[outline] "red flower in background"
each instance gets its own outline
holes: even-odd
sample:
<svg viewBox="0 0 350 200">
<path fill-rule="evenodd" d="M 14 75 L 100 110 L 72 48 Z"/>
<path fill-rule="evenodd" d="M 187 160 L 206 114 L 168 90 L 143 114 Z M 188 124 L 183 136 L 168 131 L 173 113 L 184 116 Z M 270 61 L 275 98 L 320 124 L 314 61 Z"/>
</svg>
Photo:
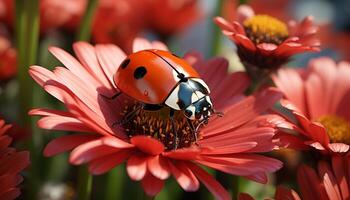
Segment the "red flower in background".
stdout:
<svg viewBox="0 0 350 200">
<path fill-rule="evenodd" d="M 147 0 L 142 2 L 135 0 L 101 0 L 97 9 L 93 27 L 93 38 L 96 43 L 115 43 L 127 52 L 132 52 L 130 48 L 134 39 L 146 31 L 151 31 L 157 34 L 163 39 L 182 30 L 191 23 L 198 19 L 200 14 L 196 0 Z"/>
<path fill-rule="evenodd" d="M 0 82 L 1 84 L 6 82 L 12 78 L 15 77 L 17 72 L 16 51 L 13 47 L 12 49 L 11 43 L 7 36 L 7 33 L 4 27 L 0 27 Z"/>
<path fill-rule="evenodd" d="M 342 200 L 346 200 L 350 198 L 350 178 L 349 171 L 350 163 L 349 156 L 343 157 L 337 156 L 331 157 L 331 165 L 325 161 L 321 161 L 318 163 L 317 170 L 314 170 L 309 167 L 305 165 L 301 166 L 298 170 L 298 176 L 297 176 L 302 196 L 304 200 L 311 200 L 315 199 L 324 200 L 331 200 L 335 199 Z"/>
<path fill-rule="evenodd" d="M 272 78 L 277 87 L 284 93 L 285 99 L 281 100 L 282 105 L 291 111 L 297 122 L 290 121 L 286 124 L 280 123 L 285 128 L 291 129 L 300 134 L 296 136 L 286 133 L 281 133 L 280 137 L 283 143 L 288 146 L 295 148 L 303 148 L 307 145 L 311 145 L 315 148 L 324 152 L 348 152 L 350 143 L 350 111 L 349 107 L 350 97 L 350 64 L 345 62 L 341 62 L 337 65 L 331 58 L 319 58 L 311 60 L 307 69 L 280 69 Z"/>
<path fill-rule="evenodd" d="M 186 123 L 180 123 L 184 118 L 181 112 L 176 113 L 177 125 L 181 128 L 178 132 L 179 140 L 178 148 L 174 150 L 170 142 L 174 139 L 168 115 L 157 114 L 153 115 L 144 111 L 139 113 L 132 122 L 131 126 L 125 127 L 121 125 L 113 126 L 116 121 L 120 120 L 137 106 L 137 102 L 122 95 L 115 100 L 108 100 L 100 95 L 111 96 L 117 92 L 116 87 L 113 82 L 113 75 L 126 56 L 118 47 L 110 44 L 92 46 L 82 42 L 74 44 L 74 49 L 79 61 L 63 50 L 56 48 L 49 49 L 67 68 L 58 67 L 52 72 L 38 66 L 31 66 L 30 75 L 48 92 L 64 103 L 67 110 L 63 111 L 44 109 L 34 109 L 29 114 L 43 116 L 38 122 L 38 126 L 45 129 L 73 131 L 87 133 L 63 136 L 52 140 L 46 147 L 43 153 L 47 156 L 51 156 L 74 149 L 70 155 L 70 162 L 77 165 L 87 163 L 92 174 L 103 174 L 126 160 L 127 173 L 132 180 L 140 181 L 147 195 L 156 195 L 162 188 L 165 181 L 171 174 L 185 191 L 196 191 L 199 187 L 199 180 L 219 199 L 231 199 L 225 189 L 208 173 L 198 165 L 204 165 L 231 174 L 243 176 L 263 183 L 267 181 L 266 172 L 273 172 L 281 167 L 282 162 L 256 153 L 270 151 L 277 148 L 272 139 L 275 134 L 275 130 L 266 121 L 275 118 L 271 115 L 260 115 L 275 103 L 280 97 L 280 93 L 271 88 L 252 96 L 244 97 L 243 93 L 249 84 L 249 80 L 243 72 L 228 74 L 228 62 L 222 58 L 214 58 L 208 61 L 203 60 L 194 54 L 190 54 L 185 57 L 195 68 L 213 91 L 211 95 L 213 103 L 217 109 L 224 112 L 223 118 L 215 117 L 209 121 L 208 125 L 200 129 L 197 142 Z M 162 43 L 156 42 L 151 43 L 141 39 L 137 39 L 134 44 L 134 52 L 146 49 L 167 49 Z M 136 129 L 141 126 L 145 126 L 143 130 Z M 134 130 L 136 134 L 130 134 Z M 169 136 L 169 140 L 163 139 Z"/>
<path fill-rule="evenodd" d="M 20 194 L 20 189 L 16 187 L 24 180 L 20 174 L 21 171 L 28 166 L 30 162 L 29 157 L 29 152 L 25 151 L 17 152 L 15 148 L 9 147 L 12 140 L 13 139 L 6 134 L 11 127 L 11 125 L 5 125 L 5 122 L 2 120 L 0 120 L 0 199 L 11 200 L 17 198 Z"/>
<path fill-rule="evenodd" d="M 147 11 L 147 15 L 148 23 L 147 28 L 159 34 L 164 38 L 165 38 L 181 31 L 189 25 L 195 21 L 198 20 L 201 15 L 201 11 L 198 7 L 198 0 L 148 0 L 149 7 Z"/>
<path fill-rule="evenodd" d="M 145 11 L 147 7 L 144 2 L 140 4 L 140 1 L 136 0 L 100 0 L 96 13 L 93 25 L 92 32 L 93 38 L 96 43 L 112 43 L 116 44 L 121 47 L 128 52 L 132 52 L 130 48 L 133 41 L 144 28 L 147 21 L 145 17 Z"/>
<path fill-rule="evenodd" d="M 216 17 L 215 21 L 220 27 L 224 35 L 225 35 L 235 43 L 237 47 L 237 52 L 241 60 L 249 73 L 257 73 L 254 71 L 261 69 L 269 71 L 275 70 L 290 59 L 291 56 L 308 51 L 318 51 L 320 42 L 314 37 L 317 31 L 317 27 L 313 25 L 313 21 L 312 17 L 307 17 L 300 23 L 291 20 L 288 25 L 281 21 L 273 17 L 266 15 L 255 15 L 254 11 L 247 5 L 238 6 L 237 15 L 237 21 L 229 22 L 220 17 Z"/>
<path fill-rule="evenodd" d="M 63 26 L 67 26 L 71 28 L 78 25 L 78 21 L 83 14 L 84 13 L 87 2 L 86 0 L 40 0 L 40 32 L 44 33 L 53 29 L 62 28 Z M 15 8 L 14 3 L 15 5 L 15 0 L 2 0 L 0 3 L 0 19 L 13 28 L 14 26 L 15 15 L 14 14 Z"/>
</svg>

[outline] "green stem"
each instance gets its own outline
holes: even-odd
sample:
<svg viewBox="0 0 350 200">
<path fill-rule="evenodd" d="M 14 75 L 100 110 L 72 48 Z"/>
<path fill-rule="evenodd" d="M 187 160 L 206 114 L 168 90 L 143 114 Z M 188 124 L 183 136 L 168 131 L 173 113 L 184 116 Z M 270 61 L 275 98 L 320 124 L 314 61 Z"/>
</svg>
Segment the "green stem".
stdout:
<svg viewBox="0 0 350 200">
<path fill-rule="evenodd" d="M 78 194 L 78 198 L 76 199 L 83 200 L 89 200 L 91 195 L 92 183 L 93 178 L 91 174 L 88 172 L 88 168 L 85 166 L 81 166 L 79 167 L 78 178 L 78 186 L 77 190 Z"/>
<path fill-rule="evenodd" d="M 98 3 L 98 0 L 89 0 L 87 5 L 86 10 L 80 25 L 76 39 L 79 41 L 86 41 L 90 40 L 91 34 L 91 29 L 93 17 Z"/>
<path fill-rule="evenodd" d="M 28 111 L 32 108 L 33 96 L 33 83 L 28 73 L 29 66 L 36 63 L 37 55 L 39 32 L 39 0 L 29 0 L 25 1 L 21 0 L 15 0 L 16 26 L 15 26 L 17 54 L 18 58 L 18 72 L 17 76 L 19 84 L 19 96 L 18 96 L 20 104 L 20 120 L 22 125 L 29 130 L 31 127 L 31 119 L 28 115 Z M 28 193 L 29 200 L 36 198 L 39 182 L 37 170 L 37 158 L 38 140 L 40 136 L 36 134 L 33 134 L 29 144 L 28 144 L 31 155 L 32 162 L 29 174 L 29 180 L 27 185 L 30 189 Z"/>
<path fill-rule="evenodd" d="M 211 52 L 211 56 L 215 56 L 219 53 L 220 49 L 221 41 L 221 30 L 215 23 L 211 23 L 213 24 L 212 28 L 213 32 L 212 42 L 213 40 Z M 223 5 L 224 1 L 225 0 L 218 0 L 217 3 L 216 8 L 214 13 L 214 17 L 222 15 L 221 14 Z"/>
<path fill-rule="evenodd" d="M 107 179 L 106 183 L 105 198 L 103 199 L 122 199 L 123 181 L 124 178 L 126 178 L 122 170 L 123 165 L 121 165 L 112 170 L 107 174 Z"/>
</svg>

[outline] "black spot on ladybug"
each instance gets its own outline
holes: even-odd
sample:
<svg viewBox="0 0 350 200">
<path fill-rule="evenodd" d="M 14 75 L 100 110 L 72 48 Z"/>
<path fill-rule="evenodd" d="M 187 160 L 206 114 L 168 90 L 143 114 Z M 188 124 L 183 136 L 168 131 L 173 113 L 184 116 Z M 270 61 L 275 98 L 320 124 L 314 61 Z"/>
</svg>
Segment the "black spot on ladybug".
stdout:
<svg viewBox="0 0 350 200">
<path fill-rule="evenodd" d="M 134 78 L 136 79 L 140 79 L 144 77 L 146 75 L 147 71 L 145 67 L 144 66 L 140 66 L 136 68 L 134 72 Z"/>
<path fill-rule="evenodd" d="M 126 59 L 121 63 L 120 67 L 123 69 L 125 69 L 128 65 L 130 63 L 130 59 Z"/>
</svg>

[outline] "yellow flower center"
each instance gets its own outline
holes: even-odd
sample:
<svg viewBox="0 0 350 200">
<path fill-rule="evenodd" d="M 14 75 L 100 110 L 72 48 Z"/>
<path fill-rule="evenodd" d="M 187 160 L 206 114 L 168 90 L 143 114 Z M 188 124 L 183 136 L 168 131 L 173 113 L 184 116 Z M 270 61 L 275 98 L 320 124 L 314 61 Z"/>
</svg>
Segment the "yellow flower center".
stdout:
<svg viewBox="0 0 350 200">
<path fill-rule="evenodd" d="M 193 127 L 191 127 L 187 120 L 181 111 L 175 111 L 173 123 L 170 117 L 170 110 L 168 107 L 164 107 L 159 110 L 153 111 L 145 110 L 140 108 L 140 104 L 136 103 L 131 106 L 126 106 L 121 114 L 124 121 L 123 126 L 127 134 L 130 138 L 137 135 L 145 135 L 156 139 L 162 142 L 166 150 L 171 150 L 175 148 L 174 139 L 176 133 L 177 148 L 183 148 L 188 147 L 195 143 L 196 143 L 196 137 L 193 128 L 197 127 L 199 123 L 198 121 L 192 121 Z"/>
<path fill-rule="evenodd" d="M 278 45 L 282 42 L 288 37 L 289 33 L 288 34 L 288 29 L 285 23 L 273 17 L 266 15 L 256 15 L 252 17 L 245 20 L 243 24 L 247 35 L 255 44 L 266 43 L 273 43 Z"/>
<path fill-rule="evenodd" d="M 332 143 L 333 142 L 349 144 L 350 144 L 350 123 L 345 119 L 341 117 L 334 115 L 325 115 L 320 117 L 317 121 L 321 123 L 326 129 Z"/>
</svg>

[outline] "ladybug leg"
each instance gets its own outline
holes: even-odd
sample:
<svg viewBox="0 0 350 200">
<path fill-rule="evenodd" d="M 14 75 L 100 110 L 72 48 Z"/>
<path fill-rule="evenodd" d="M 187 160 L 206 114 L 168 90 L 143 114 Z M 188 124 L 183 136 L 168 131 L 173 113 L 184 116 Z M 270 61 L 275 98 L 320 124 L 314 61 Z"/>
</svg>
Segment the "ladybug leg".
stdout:
<svg viewBox="0 0 350 200">
<path fill-rule="evenodd" d="M 104 97 L 104 98 L 109 100 L 113 100 L 118 97 L 118 96 L 122 94 L 122 92 L 118 91 L 120 92 L 118 92 L 112 96 L 110 97 L 102 94 L 98 94 L 103 97 Z"/>
<path fill-rule="evenodd" d="M 175 127 L 175 123 L 174 118 L 175 111 L 174 109 L 170 109 L 170 114 L 169 112 L 171 122 L 172 124 L 172 129 L 174 136 L 174 142 L 173 140 L 174 146 L 174 150 L 176 150 L 178 145 L 177 136 L 177 131 Z"/>
<path fill-rule="evenodd" d="M 197 132 L 192 122 L 189 118 L 187 118 L 187 122 L 191 129 L 194 137 L 195 139 L 195 144 L 198 145 L 197 140 L 197 134 L 198 130 Z"/>
</svg>

